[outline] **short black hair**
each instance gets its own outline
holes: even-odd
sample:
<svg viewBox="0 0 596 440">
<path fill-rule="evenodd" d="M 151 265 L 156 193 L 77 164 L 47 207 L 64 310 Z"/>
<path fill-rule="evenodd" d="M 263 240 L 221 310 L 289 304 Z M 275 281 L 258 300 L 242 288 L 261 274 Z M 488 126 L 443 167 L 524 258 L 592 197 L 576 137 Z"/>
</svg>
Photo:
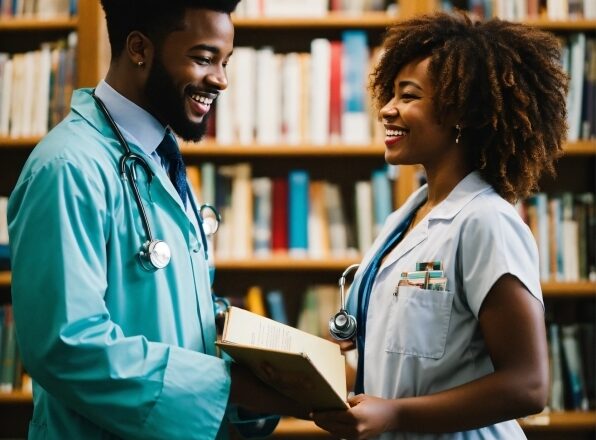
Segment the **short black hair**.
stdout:
<svg viewBox="0 0 596 440">
<path fill-rule="evenodd" d="M 233 12 L 240 0 L 104 0 L 100 0 L 102 6 L 105 13 L 112 58 L 119 56 L 124 48 L 127 36 L 134 31 L 138 31 L 158 41 L 170 32 L 180 27 L 181 22 L 187 9 L 206 9 L 229 14 Z"/>
<path fill-rule="evenodd" d="M 483 22 L 474 22 L 465 14 L 435 13 L 400 22 L 389 29 L 383 44 L 384 53 L 371 78 L 371 86 L 375 105 L 380 108 L 392 99 L 394 79 L 403 66 L 414 60 L 430 57 L 428 72 L 435 89 L 433 98 L 436 116 L 453 115 L 462 128 L 461 134 L 470 164 L 482 174 L 501 196 L 510 201 L 522 199 L 537 189 L 540 176 L 544 171 L 554 175 L 554 163 L 562 153 L 562 145 L 567 133 L 566 116 L 566 97 L 569 81 L 560 63 L 561 49 L 558 39 L 552 34 L 526 25 L 494 19 Z"/>
</svg>

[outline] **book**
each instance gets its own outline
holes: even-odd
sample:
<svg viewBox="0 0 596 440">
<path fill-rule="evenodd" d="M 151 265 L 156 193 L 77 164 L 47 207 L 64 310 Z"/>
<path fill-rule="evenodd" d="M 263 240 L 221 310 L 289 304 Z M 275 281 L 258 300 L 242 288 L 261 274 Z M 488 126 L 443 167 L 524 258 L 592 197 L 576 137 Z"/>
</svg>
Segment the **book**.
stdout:
<svg viewBox="0 0 596 440">
<path fill-rule="evenodd" d="M 300 395 L 287 396 L 315 410 L 339 410 L 349 408 L 346 402 L 347 392 L 345 370 L 345 361 L 337 344 L 275 321 L 236 307 L 231 307 L 226 317 L 222 338 L 217 345 L 235 361 L 249 368 L 267 384 L 267 378 L 262 371 L 262 365 L 267 362 L 274 368 L 287 373 L 303 375 L 312 386 L 304 388 Z M 276 384 L 269 383 L 273 388 Z"/>
</svg>

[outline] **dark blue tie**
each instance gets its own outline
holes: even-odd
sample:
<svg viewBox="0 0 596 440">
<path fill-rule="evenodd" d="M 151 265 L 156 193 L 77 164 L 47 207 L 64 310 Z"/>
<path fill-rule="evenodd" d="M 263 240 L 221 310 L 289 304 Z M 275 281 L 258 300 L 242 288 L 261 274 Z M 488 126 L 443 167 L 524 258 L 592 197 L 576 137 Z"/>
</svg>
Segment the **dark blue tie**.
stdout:
<svg viewBox="0 0 596 440">
<path fill-rule="evenodd" d="M 164 138 L 157 148 L 157 153 L 166 161 L 169 176 L 172 183 L 179 195 L 185 207 L 186 205 L 188 191 L 185 166 L 182 156 L 177 143 L 173 135 L 168 129 Z"/>
<path fill-rule="evenodd" d="M 359 394 L 364 392 L 363 384 L 364 362 L 364 350 L 366 334 L 366 320 L 369 302 L 374 282 L 378 271 L 385 256 L 401 241 L 404 232 L 412 221 L 413 215 L 416 211 L 416 209 L 396 227 L 379 250 L 366 267 L 360 282 L 358 292 L 358 302 L 356 318 L 358 323 L 357 330 L 357 339 L 358 361 L 354 393 Z"/>
</svg>

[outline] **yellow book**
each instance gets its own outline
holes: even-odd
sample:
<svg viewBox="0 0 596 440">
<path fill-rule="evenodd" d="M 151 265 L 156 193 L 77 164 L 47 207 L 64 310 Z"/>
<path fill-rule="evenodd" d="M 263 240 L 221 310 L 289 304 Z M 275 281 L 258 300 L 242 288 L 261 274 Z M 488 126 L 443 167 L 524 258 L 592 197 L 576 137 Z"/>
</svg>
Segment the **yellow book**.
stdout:
<svg viewBox="0 0 596 440">
<path fill-rule="evenodd" d="M 313 410 L 339 410 L 348 408 L 345 366 L 345 361 L 338 345 L 324 339 L 237 307 L 231 307 L 226 317 L 222 338 L 217 345 L 237 362 L 248 367 L 267 384 L 267 378 L 262 374 L 261 367 L 266 362 L 279 371 L 302 375 L 312 386 L 304 388 L 300 395 L 292 395 L 288 396 Z"/>
</svg>

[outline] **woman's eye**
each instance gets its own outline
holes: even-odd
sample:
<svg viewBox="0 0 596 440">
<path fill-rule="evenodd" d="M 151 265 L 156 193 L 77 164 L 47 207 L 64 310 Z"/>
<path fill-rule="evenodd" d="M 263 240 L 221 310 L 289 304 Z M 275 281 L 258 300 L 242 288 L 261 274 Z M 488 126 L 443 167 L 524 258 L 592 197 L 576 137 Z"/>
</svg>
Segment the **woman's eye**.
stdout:
<svg viewBox="0 0 596 440">
<path fill-rule="evenodd" d="M 401 95 L 401 98 L 405 100 L 411 100 L 416 98 L 416 96 L 412 94 L 405 93 Z"/>
</svg>

